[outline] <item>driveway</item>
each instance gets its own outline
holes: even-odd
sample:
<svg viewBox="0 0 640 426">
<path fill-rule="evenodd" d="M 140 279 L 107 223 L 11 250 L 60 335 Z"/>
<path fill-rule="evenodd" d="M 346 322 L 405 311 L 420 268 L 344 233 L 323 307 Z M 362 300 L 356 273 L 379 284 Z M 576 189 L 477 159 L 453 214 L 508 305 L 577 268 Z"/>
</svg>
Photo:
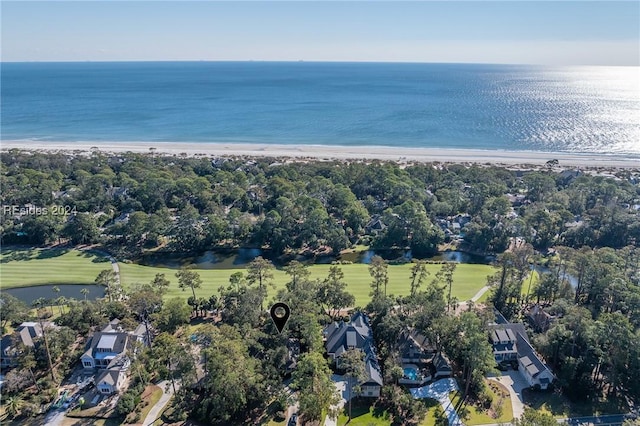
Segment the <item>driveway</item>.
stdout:
<svg viewBox="0 0 640 426">
<path fill-rule="evenodd" d="M 517 370 L 508 370 L 500 376 L 490 377 L 488 379 L 497 381 L 506 387 L 509 391 L 512 404 L 513 414 L 514 418 L 520 418 L 524 411 L 524 402 L 522 393 L 523 389 L 528 388 L 528 384 L 522 376 Z"/>
<path fill-rule="evenodd" d="M 448 419 L 450 426 L 464 426 L 453 406 L 452 402 L 449 397 L 449 393 L 455 391 L 459 391 L 456 381 L 451 378 L 446 378 L 422 387 L 410 389 L 410 392 L 414 399 L 430 398 L 439 401 Z"/>
<path fill-rule="evenodd" d="M 66 410 L 59 408 L 61 409 L 56 409 L 49 412 L 46 416 L 44 421 L 44 425 L 51 426 L 60 426 L 65 418 L 65 414 Z"/>
<path fill-rule="evenodd" d="M 348 393 L 347 380 L 342 376 L 333 374 L 331 379 L 334 383 L 336 389 L 336 393 L 339 395 L 340 399 L 336 404 L 331 406 L 331 409 L 335 409 L 335 411 L 339 413 L 339 412 L 344 406 L 349 396 Z M 328 414 L 325 419 L 324 426 L 337 426 L 337 417 L 332 417 Z"/>
<path fill-rule="evenodd" d="M 142 424 L 146 426 L 147 425 L 152 425 L 159 419 L 161 415 L 163 410 L 173 395 L 173 388 L 171 385 L 171 381 L 167 380 L 160 382 L 156 385 L 161 388 L 163 392 L 161 397 L 148 413 Z M 179 385 L 176 385 L 176 390 L 179 389 Z"/>
</svg>

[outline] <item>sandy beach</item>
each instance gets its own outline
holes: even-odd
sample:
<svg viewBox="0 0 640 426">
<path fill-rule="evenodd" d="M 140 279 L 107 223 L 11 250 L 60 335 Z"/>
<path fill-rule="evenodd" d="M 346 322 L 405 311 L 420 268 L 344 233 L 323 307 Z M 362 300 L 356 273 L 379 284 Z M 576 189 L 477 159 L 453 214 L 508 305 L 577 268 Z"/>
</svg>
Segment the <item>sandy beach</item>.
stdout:
<svg viewBox="0 0 640 426">
<path fill-rule="evenodd" d="M 300 159 L 339 160 L 371 160 L 375 159 L 402 162 L 435 162 L 473 164 L 491 164 L 511 166 L 520 165 L 544 165 L 547 161 L 555 159 L 559 161 L 559 166 L 599 168 L 619 168 L 640 169 L 640 156 L 607 155 L 576 153 L 561 153 L 530 151 L 515 151 L 427 148 L 387 147 L 377 146 L 301 145 L 236 143 L 140 142 L 53 142 L 8 140 L 0 142 L 0 148 L 4 151 L 11 149 L 32 150 L 48 152 L 64 152 L 87 153 L 97 151 L 119 153 L 126 152 L 197 156 L 254 157 L 270 157 Z"/>
</svg>

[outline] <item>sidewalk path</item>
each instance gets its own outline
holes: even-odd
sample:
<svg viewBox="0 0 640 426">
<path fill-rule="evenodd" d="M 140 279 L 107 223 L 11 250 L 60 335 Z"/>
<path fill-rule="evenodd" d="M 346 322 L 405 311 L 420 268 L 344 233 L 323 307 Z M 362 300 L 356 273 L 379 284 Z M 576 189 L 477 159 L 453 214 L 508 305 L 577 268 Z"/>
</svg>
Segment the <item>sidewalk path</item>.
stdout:
<svg viewBox="0 0 640 426">
<path fill-rule="evenodd" d="M 450 377 L 446 379 L 442 379 L 423 387 L 410 389 L 410 392 L 415 399 L 430 398 L 439 401 L 449 421 L 449 426 L 463 426 L 463 424 L 455 410 L 452 402 L 449 397 L 449 393 L 455 391 L 459 391 L 456 381 Z"/>
<path fill-rule="evenodd" d="M 110 262 L 115 275 L 116 280 L 116 284 L 121 285 L 120 274 L 119 266 L 116 259 L 108 253 L 104 251 L 88 247 L 79 249 L 81 250 L 94 253 L 102 256 L 107 258 Z"/>
<path fill-rule="evenodd" d="M 477 302 L 490 288 L 490 286 L 485 286 L 481 288 L 471 299 L 473 302 Z"/>
<path fill-rule="evenodd" d="M 159 419 L 161 415 L 163 410 L 170 399 L 173 395 L 173 388 L 170 381 L 167 380 L 160 382 L 156 385 L 163 390 L 163 394 L 156 404 L 151 409 L 142 423 L 145 426 L 149 426 L 154 425 L 155 421 Z M 180 387 L 176 384 L 176 389 Z"/>
</svg>

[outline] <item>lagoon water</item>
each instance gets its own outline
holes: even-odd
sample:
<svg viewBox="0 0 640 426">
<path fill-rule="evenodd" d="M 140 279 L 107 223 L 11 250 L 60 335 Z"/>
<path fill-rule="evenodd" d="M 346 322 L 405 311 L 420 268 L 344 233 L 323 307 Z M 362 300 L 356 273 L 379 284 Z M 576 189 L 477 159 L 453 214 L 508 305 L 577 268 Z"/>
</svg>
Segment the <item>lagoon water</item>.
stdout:
<svg viewBox="0 0 640 426">
<path fill-rule="evenodd" d="M 105 296 L 105 287 L 94 285 L 57 284 L 59 285 L 43 285 L 3 289 L 2 291 L 15 297 L 30 305 L 36 300 L 40 298 L 48 299 L 55 299 L 62 296 L 68 299 L 84 300 L 85 296 L 82 292 L 82 289 L 88 289 L 88 294 L 86 295 L 87 300 L 92 300 Z M 60 291 L 55 293 L 53 290 L 56 286 Z"/>
<path fill-rule="evenodd" d="M 238 142 L 292 144 L 363 145 L 501 150 L 522 150 L 640 155 L 640 70 L 636 67 L 555 67 L 461 64 L 254 62 L 120 62 L 116 63 L 2 63 L 1 88 L 1 135 L 3 140 L 126 142 Z"/>
</svg>

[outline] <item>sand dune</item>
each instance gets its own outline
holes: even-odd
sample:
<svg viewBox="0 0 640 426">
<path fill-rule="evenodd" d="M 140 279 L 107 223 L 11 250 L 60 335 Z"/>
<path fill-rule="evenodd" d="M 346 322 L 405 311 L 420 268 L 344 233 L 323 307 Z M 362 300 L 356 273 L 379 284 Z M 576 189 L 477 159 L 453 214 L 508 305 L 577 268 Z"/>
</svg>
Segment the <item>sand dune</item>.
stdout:
<svg viewBox="0 0 640 426">
<path fill-rule="evenodd" d="M 351 160 L 375 159 L 405 162 L 440 162 L 512 165 L 542 165 L 553 159 L 558 160 L 560 166 L 619 168 L 629 168 L 640 169 L 640 157 L 576 153 L 560 153 L 529 151 L 491 151 L 467 149 L 415 148 L 397 147 L 361 146 L 291 145 L 240 143 L 192 143 L 182 142 L 178 143 L 160 142 L 64 142 L 18 141 L 9 140 L 0 142 L 1 149 L 6 150 L 14 148 L 26 150 L 48 151 L 81 152 L 89 153 L 96 150 L 107 152 L 165 153 L 172 155 L 184 155 L 268 157 Z"/>
</svg>

